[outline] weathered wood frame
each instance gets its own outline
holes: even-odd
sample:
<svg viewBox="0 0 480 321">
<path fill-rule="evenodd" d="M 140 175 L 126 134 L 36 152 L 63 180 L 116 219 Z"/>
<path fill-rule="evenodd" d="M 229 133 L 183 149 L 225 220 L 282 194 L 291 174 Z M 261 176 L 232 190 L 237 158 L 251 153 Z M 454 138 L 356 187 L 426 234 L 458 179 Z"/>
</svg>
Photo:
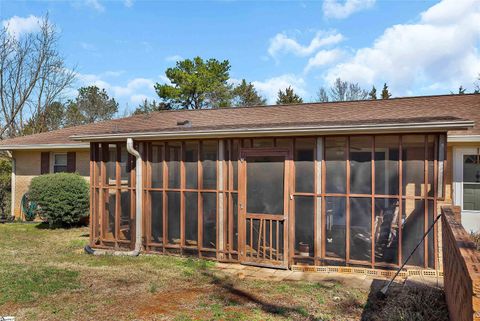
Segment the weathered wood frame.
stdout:
<svg viewBox="0 0 480 321">
<path fill-rule="evenodd" d="M 424 138 L 425 153 L 424 162 L 424 191 L 422 196 L 403 195 L 403 137 L 408 134 L 356 135 L 371 137 L 371 194 L 350 194 L 350 135 L 337 135 L 346 138 L 345 164 L 346 168 L 346 193 L 326 193 L 326 182 L 325 136 L 248 138 L 217 139 L 217 157 L 216 161 L 217 179 L 216 189 L 203 189 L 202 147 L 204 140 L 187 140 L 197 145 L 197 189 L 186 188 L 185 150 L 186 140 L 174 142 L 180 147 L 180 188 L 168 188 L 168 146 L 174 141 L 149 141 L 136 143 L 143 157 L 144 235 L 143 243 L 147 251 L 180 254 L 194 254 L 223 261 L 236 261 L 241 260 L 243 219 L 239 208 L 243 176 L 239 159 L 245 151 L 277 153 L 281 151 L 286 157 L 286 177 L 285 207 L 288 215 L 284 240 L 288 252 L 286 265 L 290 266 L 300 261 L 316 265 L 322 265 L 335 260 L 339 264 L 378 267 L 396 267 L 398 264 L 375 262 L 374 225 L 376 199 L 395 199 L 399 200 L 398 231 L 398 263 L 408 254 L 402 252 L 402 225 L 403 201 L 421 199 L 425 203 L 424 228 L 428 228 L 429 205 L 434 204 L 433 215 L 437 214 L 439 153 L 439 137 L 445 133 L 420 133 Z M 120 179 L 119 148 L 123 143 L 92 143 L 90 155 L 91 187 L 91 245 L 102 248 L 132 248 L 134 241 L 118 239 L 120 204 L 120 194 L 123 189 L 131 192 L 131 223 L 130 227 L 132 238 L 134 234 L 135 184 L 135 171 L 133 159 L 130 154 L 128 163 L 132 166 L 130 186 L 122 185 Z M 398 181 L 398 195 L 375 194 L 375 162 L 376 140 L 377 136 L 395 136 L 399 138 Z M 358 261 L 350 259 L 350 201 L 352 197 L 371 198 L 371 230 L 372 240 L 370 261 Z M 326 197 L 344 197 L 346 204 L 346 259 L 327 257 L 325 249 L 326 228 L 325 219 Z M 314 204 L 314 254 L 310 257 L 300 256 L 295 253 L 295 199 L 298 195 L 312 197 Z M 295 163 L 294 156 L 296 140 L 300 138 L 312 138 L 314 142 L 312 151 L 314 155 L 313 169 L 314 191 L 308 192 L 295 192 Z M 216 248 L 203 248 L 203 197 L 204 193 L 214 193 L 216 197 Z M 197 237 L 197 247 L 185 244 L 185 192 L 197 193 L 198 224 Z M 167 192 L 180 192 L 180 244 L 168 244 L 168 205 Z M 162 192 L 163 242 L 157 244 L 151 240 L 151 191 Z M 152 143 L 161 146 L 163 185 L 155 188 L 151 187 L 152 163 Z M 108 238 L 106 231 L 107 226 L 106 209 L 108 205 L 108 195 L 110 188 L 116 192 L 115 238 Z M 115 185 L 109 185 L 106 181 L 106 162 L 108 162 L 108 148 L 109 144 L 117 144 L 116 176 Z M 428 135 L 434 135 L 433 173 L 429 172 L 428 147 Z M 434 227 L 434 268 L 438 268 L 438 228 Z M 433 175 L 433 196 L 428 195 L 428 175 Z M 428 268 L 428 239 L 424 251 L 425 268 Z M 446 157 L 443 156 L 443 189 L 445 189 Z M 233 208 L 234 198 L 238 199 L 238 207 Z M 237 214 L 237 221 L 233 220 L 235 210 Z M 234 166 L 238 170 L 235 176 Z M 237 243 L 234 241 L 238 232 Z"/>
</svg>

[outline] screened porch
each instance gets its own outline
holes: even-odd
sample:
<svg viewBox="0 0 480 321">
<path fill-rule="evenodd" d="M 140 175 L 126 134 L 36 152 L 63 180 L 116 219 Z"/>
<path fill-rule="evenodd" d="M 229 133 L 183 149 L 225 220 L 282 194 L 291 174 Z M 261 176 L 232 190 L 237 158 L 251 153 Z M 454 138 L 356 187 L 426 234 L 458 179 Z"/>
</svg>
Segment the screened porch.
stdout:
<svg viewBox="0 0 480 321">
<path fill-rule="evenodd" d="M 422 237 L 437 214 L 437 202 L 444 196 L 445 134 L 427 133 L 423 134 L 240 138 L 198 140 L 136 141 L 136 147 L 142 155 L 143 245 L 147 252 L 198 256 L 223 261 L 286 268 L 294 264 L 394 267 L 400 265 Z M 135 233 L 135 158 L 128 153 L 123 142 L 91 143 L 91 244 L 98 248 L 133 248 Z M 438 232 L 435 226 L 407 265 L 438 269 Z"/>
</svg>

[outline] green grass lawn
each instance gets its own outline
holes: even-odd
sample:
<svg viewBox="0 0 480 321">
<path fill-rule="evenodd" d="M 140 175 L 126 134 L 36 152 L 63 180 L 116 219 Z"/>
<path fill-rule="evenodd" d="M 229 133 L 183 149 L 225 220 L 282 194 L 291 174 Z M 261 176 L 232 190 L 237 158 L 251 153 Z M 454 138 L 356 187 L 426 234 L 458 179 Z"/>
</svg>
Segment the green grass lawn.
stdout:
<svg viewBox="0 0 480 321">
<path fill-rule="evenodd" d="M 374 290 L 349 285 L 336 280 L 317 282 L 276 282 L 237 278 L 226 275 L 214 268 L 214 263 L 196 259 L 157 255 L 144 255 L 137 257 L 91 256 L 84 254 L 83 247 L 88 241 L 88 228 L 60 229 L 54 230 L 42 229 L 36 224 L 0 224 L 0 315 L 14 315 L 19 320 L 379 320 L 447 320 L 442 291 L 424 288 L 395 288 L 386 300 L 377 299 Z M 432 302 L 439 302 L 439 306 L 434 306 Z"/>
</svg>

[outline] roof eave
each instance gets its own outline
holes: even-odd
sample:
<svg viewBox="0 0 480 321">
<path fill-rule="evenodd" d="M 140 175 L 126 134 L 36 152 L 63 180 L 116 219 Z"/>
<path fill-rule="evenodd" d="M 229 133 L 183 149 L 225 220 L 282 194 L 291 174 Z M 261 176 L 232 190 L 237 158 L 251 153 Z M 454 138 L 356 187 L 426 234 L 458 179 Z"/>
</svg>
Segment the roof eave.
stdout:
<svg viewBox="0 0 480 321">
<path fill-rule="evenodd" d="M 0 145 L 0 150 L 54 150 L 52 149 L 59 150 L 70 150 L 83 149 L 87 149 L 91 146 L 89 144 L 81 143 L 74 143 L 70 144 L 20 144 L 4 145 Z"/>
<path fill-rule="evenodd" d="M 319 134 L 323 135 L 344 134 L 361 134 L 384 133 L 409 132 L 445 132 L 449 130 L 464 130 L 474 127 L 474 121 L 458 120 L 460 121 L 445 121 L 424 123 L 407 123 L 377 124 L 333 126 L 302 126 L 280 127 L 269 128 L 265 127 L 259 128 L 248 128 L 228 129 L 206 130 L 170 131 L 136 132 L 124 133 L 102 134 L 73 135 L 69 138 L 76 141 L 102 141 L 109 140 L 114 141 L 131 138 L 150 140 L 158 138 L 169 139 L 214 138 L 264 136 L 308 135 L 312 135 Z"/>
<path fill-rule="evenodd" d="M 480 135 L 449 135 L 447 139 L 448 142 L 480 142 Z"/>
</svg>

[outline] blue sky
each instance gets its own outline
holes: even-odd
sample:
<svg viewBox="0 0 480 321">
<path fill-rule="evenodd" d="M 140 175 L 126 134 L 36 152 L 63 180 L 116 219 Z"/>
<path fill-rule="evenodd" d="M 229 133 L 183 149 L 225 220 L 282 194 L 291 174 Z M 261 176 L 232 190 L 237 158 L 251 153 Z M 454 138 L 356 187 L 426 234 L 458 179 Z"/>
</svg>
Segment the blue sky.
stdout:
<svg viewBox="0 0 480 321">
<path fill-rule="evenodd" d="M 449 93 L 462 85 L 471 91 L 480 70 L 480 0 L 405 1 L 349 0 L 307 1 L 193 1 L 143 1 L 137 0 L 115 1 L 91 0 L 79 1 L 17 1 L 5 0 L 0 3 L 0 21 L 14 33 L 34 32 L 37 18 L 48 12 L 50 19 L 60 30 L 60 51 L 65 55 L 68 67 L 76 67 L 78 74 L 76 87 L 93 84 L 104 88 L 121 103 L 121 111 L 134 109 L 143 98 L 156 98 L 153 83 L 165 82 L 164 71 L 179 58 L 190 58 L 198 55 L 204 58 L 228 59 L 232 65 L 231 76 L 234 82 L 243 78 L 254 83 L 261 93 L 273 103 L 278 89 L 291 85 L 308 101 L 313 100 L 320 86 L 327 86 L 337 77 L 359 83 L 366 88 L 380 87 L 387 82 L 395 96 Z"/>
</svg>

